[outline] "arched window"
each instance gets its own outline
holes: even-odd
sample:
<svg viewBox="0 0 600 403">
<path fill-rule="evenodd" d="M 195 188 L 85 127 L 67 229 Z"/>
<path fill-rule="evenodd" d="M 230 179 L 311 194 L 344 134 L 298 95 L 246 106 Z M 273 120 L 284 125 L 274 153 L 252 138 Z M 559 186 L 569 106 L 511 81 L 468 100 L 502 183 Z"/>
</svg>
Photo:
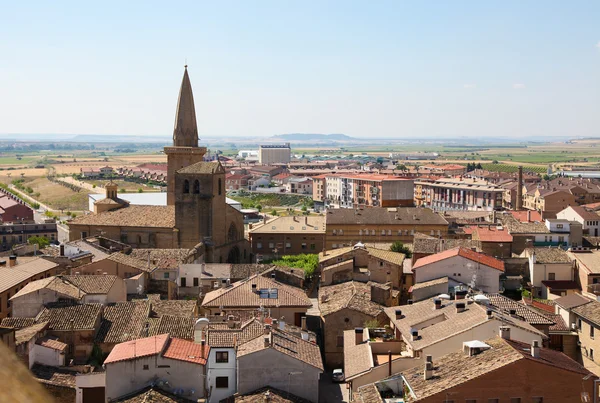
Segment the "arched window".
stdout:
<svg viewBox="0 0 600 403">
<path fill-rule="evenodd" d="M 238 236 L 236 227 L 234 223 L 231 223 L 228 232 L 228 241 L 232 242 L 237 240 Z"/>
<path fill-rule="evenodd" d="M 185 180 L 184 183 L 183 193 L 189 193 L 190 189 L 190 185 L 188 180 Z"/>
<path fill-rule="evenodd" d="M 195 180 L 194 184 L 193 193 L 195 194 L 199 194 L 200 192 L 200 185 L 199 180 Z"/>
<path fill-rule="evenodd" d="M 222 181 L 220 177 L 218 180 L 218 195 L 221 195 L 222 193 Z"/>
</svg>

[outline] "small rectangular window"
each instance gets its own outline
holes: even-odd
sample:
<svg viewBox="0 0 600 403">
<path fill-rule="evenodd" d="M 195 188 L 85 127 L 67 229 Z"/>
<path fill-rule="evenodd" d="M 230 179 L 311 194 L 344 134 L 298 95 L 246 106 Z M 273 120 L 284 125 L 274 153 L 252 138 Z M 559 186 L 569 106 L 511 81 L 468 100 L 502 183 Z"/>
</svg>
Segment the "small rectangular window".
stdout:
<svg viewBox="0 0 600 403">
<path fill-rule="evenodd" d="M 195 277 L 193 279 L 193 285 L 194 287 L 198 287 L 199 285 L 199 278 Z"/>
<path fill-rule="evenodd" d="M 497 398 L 490 398 L 489 400 L 488 398 L 488 403 L 499 403 L 499 399 Z"/>
<path fill-rule="evenodd" d="M 532 399 L 532 403 L 543 403 L 543 397 L 533 397 Z"/>
<path fill-rule="evenodd" d="M 216 354 L 216 362 L 219 363 L 227 363 L 228 361 L 228 352 L 226 351 L 217 351 Z"/>
<path fill-rule="evenodd" d="M 228 388 L 228 377 L 216 377 L 216 381 L 215 384 L 216 388 Z"/>
<path fill-rule="evenodd" d="M 590 325 L 590 330 L 589 335 L 590 333 L 590 338 L 592 338 L 593 340 L 594 336 L 594 326 L 592 325 Z"/>
<path fill-rule="evenodd" d="M 262 243 L 257 243 L 257 249 L 262 249 Z"/>
<path fill-rule="evenodd" d="M 143 370 L 149 370 L 149 365 L 143 365 Z"/>
<path fill-rule="evenodd" d="M 548 273 L 548 280 L 552 280 L 551 281 L 555 280 L 555 273 Z"/>
<path fill-rule="evenodd" d="M 589 358 L 593 361 L 594 359 L 594 350 L 590 348 Z"/>
<path fill-rule="evenodd" d="M 169 274 L 170 273 L 167 272 L 163 273 L 164 280 L 165 279 L 169 279 Z"/>
</svg>

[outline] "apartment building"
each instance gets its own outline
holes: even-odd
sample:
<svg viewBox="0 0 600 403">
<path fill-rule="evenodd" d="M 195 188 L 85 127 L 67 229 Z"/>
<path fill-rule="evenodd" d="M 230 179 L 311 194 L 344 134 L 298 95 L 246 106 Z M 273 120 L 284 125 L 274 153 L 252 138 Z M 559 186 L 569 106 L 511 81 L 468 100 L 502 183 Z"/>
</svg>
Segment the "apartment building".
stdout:
<svg viewBox="0 0 600 403">
<path fill-rule="evenodd" d="M 407 178 L 387 175 L 375 174 L 332 174 L 325 177 L 324 189 L 317 187 L 317 196 L 324 199 L 326 205 L 336 208 L 355 208 L 363 206 L 368 207 L 409 207 L 413 205 L 414 193 L 414 180 Z"/>
<path fill-rule="evenodd" d="M 566 220 L 579 222 L 582 226 L 583 233 L 596 237 L 600 235 L 600 217 L 597 212 L 583 206 L 569 206 L 557 214 L 557 218 Z"/>
<path fill-rule="evenodd" d="M 415 205 L 429 207 L 436 211 L 455 210 L 490 211 L 501 208 L 503 203 L 503 199 L 504 189 L 497 185 L 486 181 L 475 179 L 461 178 L 444 178 L 433 181 L 419 181 L 415 182 L 415 187 L 419 187 L 420 191 L 415 198 Z"/>
<path fill-rule="evenodd" d="M 27 243 L 27 240 L 32 237 L 42 237 L 47 239 L 53 243 L 57 240 L 57 223 L 11 223 L 7 223 L 0 225 L 0 250 L 7 250 L 11 249 L 13 245 L 17 245 Z"/>
<path fill-rule="evenodd" d="M 325 218 L 326 237 L 325 242 L 327 250 L 353 245 L 358 242 L 367 243 L 392 243 L 396 241 L 401 241 L 405 243 L 412 243 L 415 234 L 420 233 L 443 238 L 448 232 L 448 222 L 440 215 L 427 208 L 400 208 L 392 207 L 388 208 L 374 207 L 373 208 L 343 209 L 328 209 Z"/>
<path fill-rule="evenodd" d="M 248 231 L 253 257 L 267 258 L 284 255 L 293 255 L 305 253 L 318 253 L 322 251 L 324 246 L 325 230 L 325 218 L 321 216 L 289 216 L 285 217 L 277 217 L 260 226 L 254 227 Z"/>
<path fill-rule="evenodd" d="M 279 163 L 289 163 L 291 159 L 291 148 L 289 143 L 277 145 L 259 145 L 259 163 L 265 165 L 269 165 Z"/>
</svg>

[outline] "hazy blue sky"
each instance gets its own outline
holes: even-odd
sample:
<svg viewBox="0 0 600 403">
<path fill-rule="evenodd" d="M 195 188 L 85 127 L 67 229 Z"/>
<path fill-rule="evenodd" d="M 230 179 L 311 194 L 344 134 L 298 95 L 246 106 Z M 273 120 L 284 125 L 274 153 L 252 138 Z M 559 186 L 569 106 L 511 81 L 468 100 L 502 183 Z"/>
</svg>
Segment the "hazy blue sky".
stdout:
<svg viewBox="0 0 600 403">
<path fill-rule="evenodd" d="M 1 1 L 0 5 L 0 133 L 73 133 L 171 135 L 177 98 L 186 57 L 194 90 L 200 135 L 205 136 L 243 136 L 260 137 L 289 132 L 342 133 L 357 137 L 486 136 L 600 135 L 600 1 L 411 1 L 249 1 L 72 1 Z"/>
</svg>

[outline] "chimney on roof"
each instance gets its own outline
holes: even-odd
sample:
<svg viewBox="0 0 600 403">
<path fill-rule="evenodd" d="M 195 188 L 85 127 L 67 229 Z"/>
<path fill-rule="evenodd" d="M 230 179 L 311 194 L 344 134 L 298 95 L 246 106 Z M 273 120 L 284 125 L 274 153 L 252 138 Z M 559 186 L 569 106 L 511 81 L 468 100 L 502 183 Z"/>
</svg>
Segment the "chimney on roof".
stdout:
<svg viewBox="0 0 600 403">
<path fill-rule="evenodd" d="M 6 260 L 0 260 L 0 267 L 6 267 Z"/>
<path fill-rule="evenodd" d="M 233 315 L 228 315 L 227 318 L 227 324 L 228 328 L 233 328 L 235 324 L 235 320 Z"/>
<path fill-rule="evenodd" d="M 264 347 L 266 348 L 270 347 L 271 343 L 271 339 L 270 334 L 265 334 L 264 339 Z"/>
<path fill-rule="evenodd" d="M 396 309 L 395 312 L 395 316 L 396 320 L 398 320 L 402 318 L 402 311 L 400 309 Z"/>
<path fill-rule="evenodd" d="M 501 331 L 499 333 L 501 338 L 506 340 L 510 340 L 510 327 L 508 326 L 500 326 L 499 330 Z"/>
<path fill-rule="evenodd" d="M 411 329 L 411 340 L 414 341 L 418 340 L 419 338 L 419 334 L 417 329 Z"/>
<path fill-rule="evenodd" d="M 412 299 L 408 299 L 407 302 L 408 305 L 412 305 L 413 304 L 413 300 Z"/>
<path fill-rule="evenodd" d="M 493 313 L 492 309 L 487 308 L 489 309 L 486 310 L 487 318 L 490 319 L 491 319 L 493 314 Z"/>
<path fill-rule="evenodd" d="M 464 312 L 466 309 L 466 304 L 463 302 L 458 302 L 460 303 L 456 303 L 456 312 L 459 313 Z"/>
<path fill-rule="evenodd" d="M 9 267 L 13 267 L 17 265 L 17 256 L 15 255 L 10 255 L 9 258 Z"/>
<path fill-rule="evenodd" d="M 265 324 L 264 327 L 264 335 L 269 335 L 271 332 L 271 325 L 269 324 Z"/>
<path fill-rule="evenodd" d="M 430 362 L 425 361 L 424 376 L 424 380 L 428 380 L 432 378 L 433 376 L 433 364 Z"/>
<path fill-rule="evenodd" d="M 442 308 L 442 303 L 441 299 L 437 298 L 435 299 L 434 300 L 434 308 L 437 310 Z"/>
<path fill-rule="evenodd" d="M 306 225 L 308 224 L 308 216 L 303 217 L 306 219 L 304 220 Z"/>
<path fill-rule="evenodd" d="M 301 330 L 306 331 L 307 329 L 307 318 L 306 316 L 302 316 L 301 319 Z"/>
<path fill-rule="evenodd" d="M 518 211 L 522 209 L 522 200 L 523 194 L 522 196 L 523 180 L 523 168 L 522 166 L 518 166 L 518 183 L 516 199 L 516 210 Z"/>
<path fill-rule="evenodd" d="M 539 358 L 540 354 L 540 349 L 539 342 L 538 340 L 534 340 L 532 341 L 531 350 L 531 356 L 534 358 Z"/>
<path fill-rule="evenodd" d="M 355 345 L 358 345 L 362 343 L 363 341 L 363 328 L 355 328 Z"/>
<path fill-rule="evenodd" d="M 65 248 L 64 244 L 60 244 L 59 249 L 59 255 L 60 257 L 64 257 L 65 255 Z"/>
<path fill-rule="evenodd" d="M 468 291 L 466 290 L 457 290 L 455 293 L 455 300 L 461 300 L 465 299 L 466 295 Z"/>
</svg>

